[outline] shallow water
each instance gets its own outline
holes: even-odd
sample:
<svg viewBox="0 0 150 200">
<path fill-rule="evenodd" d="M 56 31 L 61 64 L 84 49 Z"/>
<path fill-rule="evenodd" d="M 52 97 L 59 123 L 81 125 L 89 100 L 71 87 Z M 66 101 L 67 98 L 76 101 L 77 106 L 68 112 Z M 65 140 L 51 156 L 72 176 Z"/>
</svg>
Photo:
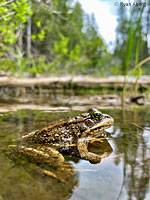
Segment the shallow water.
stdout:
<svg viewBox="0 0 150 200">
<path fill-rule="evenodd" d="M 146 200 L 150 199 L 150 119 L 150 109 L 148 108 L 143 110 L 135 110 L 123 112 L 118 110 L 105 110 L 104 112 L 111 115 L 115 120 L 114 126 L 113 126 L 107 130 L 108 133 L 107 140 L 112 148 L 112 152 L 106 157 L 102 159 L 100 163 L 96 164 L 92 164 L 87 161 L 76 159 L 70 156 L 65 156 L 67 161 L 66 163 L 73 169 L 72 173 L 64 171 L 65 182 L 61 182 L 54 178 L 36 173 L 26 162 L 19 164 L 9 159 L 3 152 L 9 144 L 13 144 L 15 139 L 22 134 L 44 127 L 52 121 L 58 120 L 68 116 L 74 116 L 81 111 L 73 111 L 49 112 L 32 110 L 20 110 L 16 112 L 4 113 L 0 116 L 0 148 L 1 152 L 0 161 L 0 200 L 27 200 L 31 199 L 42 200 L 61 200 L 65 199 L 76 200 L 132 200 L 136 199 L 141 200 L 145 199 Z"/>
</svg>

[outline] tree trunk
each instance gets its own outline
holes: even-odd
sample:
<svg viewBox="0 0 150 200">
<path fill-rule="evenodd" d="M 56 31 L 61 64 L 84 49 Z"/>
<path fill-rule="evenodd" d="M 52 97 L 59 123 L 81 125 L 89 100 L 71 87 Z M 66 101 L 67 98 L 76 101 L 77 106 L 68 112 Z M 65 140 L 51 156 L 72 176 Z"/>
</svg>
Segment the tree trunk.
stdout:
<svg viewBox="0 0 150 200">
<path fill-rule="evenodd" d="M 21 53 L 23 53 L 23 40 L 22 36 L 23 38 L 23 33 L 22 28 L 23 30 L 23 25 L 22 22 L 19 26 L 18 30 L 19 34 L 18 32 L 19 36 L 17 37 L 19 37 L 18 42 L 18 46 Z"/>
<path fill-rule="evenodd" d="M 28 17 L 27 26 L 27 58 L 30 59 L 31 57 L 31 16 Z M 31 1 L 30 3 L 30 8 L 31 6 Z"/>
</svg>

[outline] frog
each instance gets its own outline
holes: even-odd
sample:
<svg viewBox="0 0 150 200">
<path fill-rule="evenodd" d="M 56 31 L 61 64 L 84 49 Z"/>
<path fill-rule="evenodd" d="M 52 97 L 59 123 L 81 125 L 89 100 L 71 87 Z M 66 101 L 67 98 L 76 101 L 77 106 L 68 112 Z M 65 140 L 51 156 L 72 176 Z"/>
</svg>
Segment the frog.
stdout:
<svg viewBox="0 0 150 200">
<path fill-rule="evenodd" d="M 39 130 L 34 131 L 24 135 L 18 140 L 18 144 L 9 146 L 13 152 L 17 153 L 21 155 L 27 156 L 31 162 L 44 163 L 50 164 L 52 166 L 59 166 L 63 164 L 65 160 L 62 152 L 69 149 L 73 152 L 77 152 L 74 154 L 81 159 L 89 161 L 91 163 L 99 163 L 102 158 L 98 155 L 96 153 L 90 152 L 88 146 L 93 143 L 98 142 L 102 142 L 101 137 L 106 129 L 110 128 L 114 124 L 114 119 L 109 115 L 103 113 L 96 108 L 90 108 L 87 113 L 82 113 L 72 118 L 63 119 L 53 123 Z"/>
</svg>

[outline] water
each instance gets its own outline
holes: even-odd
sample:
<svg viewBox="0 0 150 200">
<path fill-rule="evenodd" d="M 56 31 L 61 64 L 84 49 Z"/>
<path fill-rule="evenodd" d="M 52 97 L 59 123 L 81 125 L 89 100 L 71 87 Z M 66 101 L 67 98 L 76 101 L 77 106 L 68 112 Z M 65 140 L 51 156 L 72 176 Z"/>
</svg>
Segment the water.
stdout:
<svg viewBox="0 0 150 200">
<path fill-rule="evenodd" d="M 58 172 L 64 174 L 65 182 L 58 181 L 57 179 L 37 173 L 32 167 L 25 162 L 20 164 L 11 160 L 2 152 L 9 144 L 13 144 L 15 139 L 22 134 L 41 128 L 53 121 L 69 116 L 74 116 L 81 111 L 70 111 L 72 110 L 57 112 L 49 112 L 33 110 L 21 110 L 14 112 L 3 113 L 0 117 L 0 149 L 1 153 L 0 160 L 0 200 L 28 200 L 32 199 L 39 200 L 61 200 L 65 199 L 74 200 L 131 200 L 150 200 L 150 118 L 150 109 L 147 108 L 142 110 L 134 109 L 130 111 L 123 112 L 119 110 L 105 110 L 104 112 L 113 116 L 115 122 L 113 126 L 107 130 L 110 134 L 107 138 L 107 140 L 112 149 L 108 157 L 102 159 L 100 163 L 96 164 L 92 164 L 87 161 L 79 159 L 75 159 L 69 156 L 65 156 L 66 162 L 74 172 L 64 171 Z"/>
</svg>

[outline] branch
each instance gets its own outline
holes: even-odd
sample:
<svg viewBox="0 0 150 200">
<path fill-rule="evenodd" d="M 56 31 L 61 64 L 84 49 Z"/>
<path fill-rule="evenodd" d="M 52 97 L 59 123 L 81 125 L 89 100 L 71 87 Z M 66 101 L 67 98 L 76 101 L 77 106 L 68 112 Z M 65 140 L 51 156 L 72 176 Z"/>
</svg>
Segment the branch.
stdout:
<svg viewBox="0 0 150 200">
<path fill-rule="evenodd" d="M 10 0 L 2 4 L 0 4 L 0 7 L 4 6 L 10 3 L 14 2 L 14 0 Z"/>
<path fill-rule="evenodd" d="M 46 5 L 47 4 L 50 3 L 51 0 L 45 0 Z M 38 3 L 42 1 L 40 0 L 32 0 Z"/>
<path fill-rule="evenodd" d="M 0 20 L 13 15 L 17 12 L 12 12 L 2 17 L 0 17 Z"/>
</svg>

